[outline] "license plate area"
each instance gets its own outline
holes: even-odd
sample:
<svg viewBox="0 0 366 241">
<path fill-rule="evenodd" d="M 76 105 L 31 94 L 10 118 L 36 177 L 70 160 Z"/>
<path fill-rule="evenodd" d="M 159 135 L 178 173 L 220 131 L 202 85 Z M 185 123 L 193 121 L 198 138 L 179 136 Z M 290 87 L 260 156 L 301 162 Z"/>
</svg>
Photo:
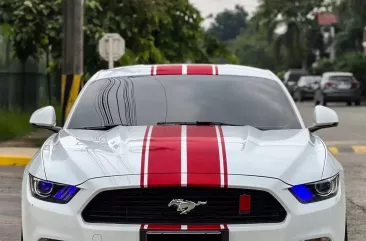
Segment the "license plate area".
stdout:
<svg viewBox="0 0 366 241">
<path fill-rule="evenodd" d="M 228 230 L 208 231 L 189 231 L 185 230 L 179 231 L 158 231 L 140 230 L 140 241 L 229 241 L 229 235 Z"/>
</svg>

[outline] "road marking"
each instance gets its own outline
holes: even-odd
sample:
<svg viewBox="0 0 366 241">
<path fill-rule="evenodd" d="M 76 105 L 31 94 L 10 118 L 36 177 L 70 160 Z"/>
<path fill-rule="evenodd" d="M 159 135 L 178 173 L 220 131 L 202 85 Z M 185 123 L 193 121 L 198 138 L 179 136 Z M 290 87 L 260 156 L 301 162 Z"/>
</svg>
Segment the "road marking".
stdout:
<svg viewBox="0 0 366 241">
<path fill-rule="evenodd" d="M 338 148 L 334 147 L 330 147 L 328 148 L 330 152 L 334 155 L 340 154 L 339 153 Z"/>
<path fill-rule="evenodd" d="M 366 146 L 354 146 L 352 147 L 354 152 L 357 153 L 366 153 Z"/>
</svg>

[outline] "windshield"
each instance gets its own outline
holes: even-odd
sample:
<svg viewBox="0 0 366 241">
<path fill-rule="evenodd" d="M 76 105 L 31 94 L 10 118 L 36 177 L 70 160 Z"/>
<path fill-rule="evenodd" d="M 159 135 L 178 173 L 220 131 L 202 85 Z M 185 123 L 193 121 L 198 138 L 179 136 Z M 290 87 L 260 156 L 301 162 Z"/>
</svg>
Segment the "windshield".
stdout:
<svg viewBox="0 0 366 241">
<path fill-rule="evenodd" d="M 212 122 L 229 123 L 233 125 L 247 125 L 264 129 L 301 129 L 301 126 L 292 106 L 280 85 L 272 80 L 252 77 L 236 76 L 166 76 L 150 76 L 122 77 L 97 80 L 86 87 L 69 121 L 67 128 L 73 129 L 78 128 L 106 126 L 122 124 L 134 126 L 155 125 L 163 122 Z"/>
<path fill-rule="evenodd" d="M 344 76 L 338 75 L 340 76 L 330 76 L 329 79 L 330 81 L 335 82 L 350 82 L 354 81 L 354 77 L 352 76 Z"/>
<path fill-rule="evenodd" d="M 311 77 L 301 77 L 299 81 L 299 85 L 306 85 L 315 83 L 320 81 L 322 79 L 318 77 L 309 76 Z"/>
</svg>

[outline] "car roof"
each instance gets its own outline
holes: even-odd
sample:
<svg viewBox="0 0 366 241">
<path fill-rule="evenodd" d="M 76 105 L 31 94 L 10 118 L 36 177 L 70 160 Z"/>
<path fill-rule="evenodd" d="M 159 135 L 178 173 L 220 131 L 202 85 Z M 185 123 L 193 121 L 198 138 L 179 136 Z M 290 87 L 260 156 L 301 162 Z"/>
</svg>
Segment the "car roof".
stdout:
<svg viewBox="0 0 366 241">
<path fill-rule="evenodd" d="M 225 64 L 158 64 L 156 65 L 136 65 L 126 66 L 104 70 L 101 70 L 95 74 L 91 80 L 92 81 L 100 79 L 117 77 L 128 76 L 141 76 L 164 75 L 215 75 L 238 76 L 247 76 L 265 78 L 273 80 L 277 82 L 282 82 L 274 73 L 269 70 L 246 66 L 239 65 Z"/>
<path fill-rule="evenodd" d="M 306 73 L 309 72 L 303 69 L 290 69 L 286 72 L 299 72 L 303 73 L 304 72 Z"/>
<path fill-rule="evenodd" d="M 350 72 L 327 72 L 323 73 L 323 76 L 352 76 L 354 75 Z"/>
<path fill-rule="evenodd" d="M 322 76 L 319 75 L 306 75 L 304 76 L 299 77 L 301 78 L 318 78 Z"/>
</svg>

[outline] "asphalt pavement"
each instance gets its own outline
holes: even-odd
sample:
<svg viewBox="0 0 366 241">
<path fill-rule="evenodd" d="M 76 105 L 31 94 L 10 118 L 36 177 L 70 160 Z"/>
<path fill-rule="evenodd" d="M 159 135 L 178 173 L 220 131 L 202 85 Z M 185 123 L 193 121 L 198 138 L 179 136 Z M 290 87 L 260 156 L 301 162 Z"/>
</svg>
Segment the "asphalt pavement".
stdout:
<svg viewBox="0 0 366 241">
<path fill-rule="evenodd" d="M 366 241 L 366 153 L 349 151 L 353 148 L 358 147 L 362 149 L 366 144 L 366 106 L 347 106 L 344 104 L 329 104 L 329 107 L 335 110 L 338 114 L 340 123 L 339 127 L 318 131 L 319 135 L 326 141 L 328 145 L 338 147 L 339 151 L 336 156 L 344 166 L 346 174 L 347 190 L 347 208 L 349 231 L 349 240 L 354 241 Z M 20 196 L 21 179 L 24 167 L 0 166 L 0 241 L 20 241 L 21 219 Z M 301 113 L 307 125 L 311 125 L 312 121 L 314 105 L 308 102 L 298 104 Z"/>
</svg>

